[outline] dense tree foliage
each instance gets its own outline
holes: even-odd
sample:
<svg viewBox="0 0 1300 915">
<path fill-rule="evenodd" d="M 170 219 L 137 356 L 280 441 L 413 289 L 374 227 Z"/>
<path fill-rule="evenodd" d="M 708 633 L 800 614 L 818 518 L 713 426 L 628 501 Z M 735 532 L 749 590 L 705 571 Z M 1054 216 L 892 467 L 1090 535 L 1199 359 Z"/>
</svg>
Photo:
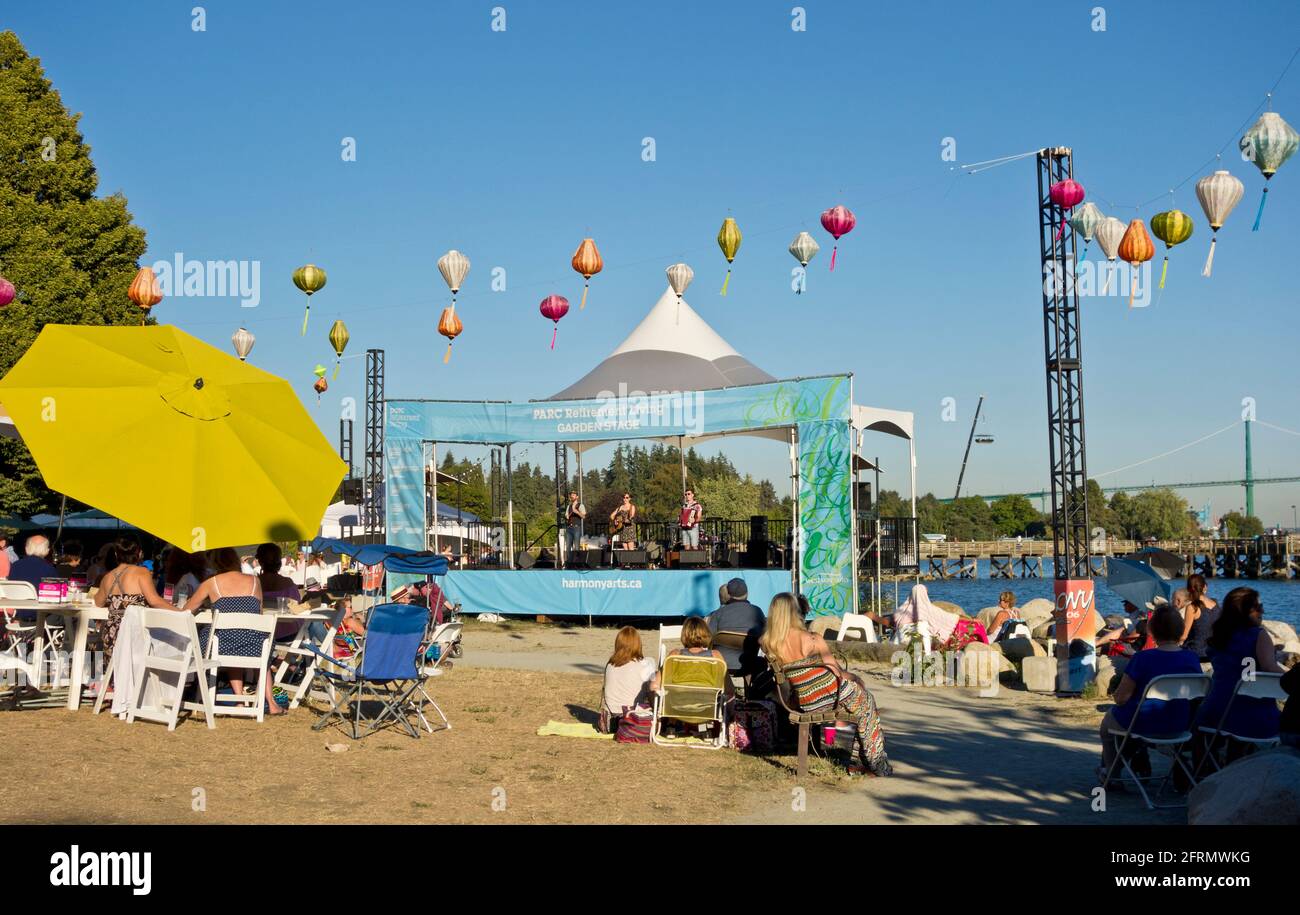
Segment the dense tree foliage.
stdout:
<svg viewBox="0 0 1300 915">
<path fill-rule="evenodd" d="M 79 115 L 70 113 L 44 75 L 39 60 L 29 56 L 13 32 L 0 32 L 0 272 L 16 286 L 17 298 L 5 308 L 0 327 L 0 377 L 24 354 L 44 324 L 138 324 L 141 315 L 126 294 L 145 249 L 145 231 L 133 225 L 124 196 L 96 197 L 97 179 L 89 149 L 78 129 Z M 24 515 L 57 508 L 60 498 L 45 487 L 27 449 L 20 443 L 0 438 L 0 515 Z"/>
<path fill-rule="evenodd" d="M 1236 511 L 1232 511 L 1225 514 L 1220 521 L 1221 529 L 1225 537 L 1232 538 L 1243 538 L 1259 536 L 1264 533 L 1264 525 L 1258 517 L 1241 513 Z"/>
</svg>

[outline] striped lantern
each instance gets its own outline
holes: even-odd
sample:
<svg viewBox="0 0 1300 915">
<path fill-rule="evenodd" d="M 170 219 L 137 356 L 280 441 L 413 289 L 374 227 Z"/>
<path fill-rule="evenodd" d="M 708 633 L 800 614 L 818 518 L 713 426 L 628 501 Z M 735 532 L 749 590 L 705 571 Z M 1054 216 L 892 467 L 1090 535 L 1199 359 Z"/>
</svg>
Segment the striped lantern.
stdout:
<svg viewBox="0 0 1300 915">
<path fill-rule="evenodd" d="M 819 245 L 807 231 L 801 231 L 791 243 L 788 250 L 805 269 L 805 277 L 796 290 L 797 294 L 801 294 L 806 283 L 806 267 L 820 249 Z"/>
<path fill-rule="evenodd" d="M 1049 197 L 1053 203 L 1062 209 L 1063 215 L 1055 237 L 1058 241 L 1062 236 L 1065 223 L 1065 214 L 1075 206 L 1082 202 L 1085 196 L 1085 191 L 1082 185 L 1072 179 L 1065 179 L 1051 185 L 1049 189 Z"/>
<path fill-rule="evenodd" d="M 542 300 L 539 307 L 540 312 L 544 317 L 553 320 L 553 335 L 550 349 L 554 350 L 558 328 L 558 321 L 566 315 L 569 309 L 569 302 L 564 296 L 551 294 Z"/>
<path fill-rule="evenodd" d="M 1076 262 L 1076 277 L 1081 262 L 1086 259 L 1088 244 L 1092 241 L 1096 229 L 1105 218 L 1103 214 L 1096 204 L 1090 201 L 1076 209 L 1067 220 L 1076 233 L 1084 238 L 1085 243 L 1083 253 Z"/>
<path fill-rule="evenodd" d="M 1196 185 L 1196 194 L 1212 230 L 1212 240 L 1208 256 L 1201 274 L 1207 277 L 1211 276 L 1217 238 L 1217 232 L 1243 196 L 1244 186 L 1241 181 L 1233 176 L 1226 170 L 1217 170 L 1212 174 L 1199 179 Z"/>
<path fill-rule="evenodd" d="M 693 270 L 684 263 L 676 263 L 665 269 L 670 286 L 676 294 L 678 307 L 676 319 L 680 320 L 680 307 L 683 294 L 693 280 Z"/>
<path fill-rule="evenodd" d="M 300 335 L 305 336 L 308 324 L 311 296 L 322 289 L 327 284 L 327 276 L 324 270 L 313 264 L 307 264 L 296 269 L 293 274 L 292 279 L 296 287 L 306 294 L 306 306 Z"/>
<path fill-rule="evenodd" d="M 246 360 L 254 345 L 255 341 L 255 336 L 244 328 L 240 327 L 231 337 L 232 345 L 241 362 Z"/>
<path fill-rule="evenodd" d="M 1160 289 L 1164 289 L 1169 259 L 1169 252 L 1174 246 L 1183 243 L 1193 235 L 1194 225 L 1192 218 L 1180 210 L 1173 209 L 1156 214 L 1151 220 L 1151 230 L 1155 237 L 1166 243 L 1166 247 L 1159 284 Z"/>
<path fill-rule="evenodd" d="M 454 305 L 443 309 L 438 326 L 438 332 L 449 340 L 447 351 L 444 356 L 443 363 L 446 364 L 450 362 L 452 344 L 455 338 L 463 332 L 463 324 L 456 314 Z"/>
<path fill-rule="evenodd" d="M 1114 273 L 1114 265 L 1117 258 L 1119 245 L 1125 234 L 1126 227 L 1122 220 L 1115 217 L 1106 217 L 1094 228 L 1094 235 L 1108 262 L 1109 262 L 1107 276 L 1100 293 L 1103 297 L 1107 293 L 1111 279 Z"/>
<path fill-rule="evenodd" d="M 1142 219 L 1132 219 L 1119 244 L 1117 251 L 1119 258 L 1129 263 L 1133 269 L 1133 275 L 1131 279 L 1129 306 L 1132 307 L 1138 278 L 1139 265 L 1152 259 L 1155 253 L 1154 244 Z"/>
<path fill-rule="evenodd" d="M 320 402 L 320 397 L 324 392 L 328 390 L 328 383 L 325 377 L 327 370 L 325 366 L 321 364 L 317 364 L 313 371 L 316 378 L 313 387 L 318 396 L 318 406 Z"/>
<path fill-rule="evenodd" d="M 453 293 L 452 308 L 456 306 L 456 297 L 470 269 L 471 264 L 468 258 L 453 248 L 437 260 L 438 269 L 447 285 Z"/>
<path fill-rule="evenodd" d="M 350 337 L 348 330 L 342 320 L 336 320 L 332 326 L 328 336 L 329 341 L 336 354 L 336 364 L 332 379 L 337 380 L 341 363 L 341 359 Z"/>
<path fill-rule="evenodd" d="M 571 264 L 574 270 L 584 277 L 584 288 L 580 304 L 580 310 L 584 310 L 589 287 L 589 279 L 603 270 L 603 260 L 593 239 L 589 237 L 584 239 L 572 257 Z"/>
<path fill-rule="evenodd" d="M 1268 191 L 1268 182 L 1276 172 L 1300 147 L 1300 136 L 1278 113 L 1266 111 L 1242 138 L 1240 144 L 1244 156 L 1255 164 L 1265 178 L 1265 184 L 1252 231 L 1258 231 Z"/>
<path fill-rule="evenodd" d="M 731 266 L 742 242 L 742 234 L 734 218 L 726 217 L 718 233 L 717 242 L 728 264 L 726 275 L 720 294 L 726 297 L 731 273 Z"/>
<path fill-rule="evenodd" d="M 833 247 L 829 270 L 833 271 L 836 263 L 837 243 L 840 238 L 852 231 L 856 224 L 856 217 L 848 208 L 840 205 L 825 210 L 821 215 L 821 222 L 824 229 L 834 237 L 836 243 Z"/>
<path fill-rule="evenodd" d="M 141 325 L 145 324 L 145 317 L 151 308 L 164 298 L 156 276 L 151 267 L 145 266 L 139 269 L 128 290 L 128 297 L 143 310 L 141 317 Z"/>
</svg>

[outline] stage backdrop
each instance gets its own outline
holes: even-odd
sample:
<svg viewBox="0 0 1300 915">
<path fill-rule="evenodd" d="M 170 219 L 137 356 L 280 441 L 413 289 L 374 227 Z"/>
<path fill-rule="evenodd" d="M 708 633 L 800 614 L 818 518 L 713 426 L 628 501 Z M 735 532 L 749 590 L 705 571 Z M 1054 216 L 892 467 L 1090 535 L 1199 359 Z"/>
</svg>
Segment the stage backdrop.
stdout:
<svg viewBox="0 0 1300 915">
<path fill-rule="evenodd" d="M 792 427 L 797 430 L 799 479 L 799 520 L 796 541 L 801 586 L 817 614 L 841 614 L 852 610 L 851 433 L 852 375 L 834 375 L 694 392 L 612 391 L 597 399 L 518 403 L 405 400 L 387 400 L 385 422 L 386 528 L 388 542 L 424 550 L 427 525 L 423 492 L 424 442 L 502 444 L 525 442 L 568 442 L 657 438 Z"/>
</svg>

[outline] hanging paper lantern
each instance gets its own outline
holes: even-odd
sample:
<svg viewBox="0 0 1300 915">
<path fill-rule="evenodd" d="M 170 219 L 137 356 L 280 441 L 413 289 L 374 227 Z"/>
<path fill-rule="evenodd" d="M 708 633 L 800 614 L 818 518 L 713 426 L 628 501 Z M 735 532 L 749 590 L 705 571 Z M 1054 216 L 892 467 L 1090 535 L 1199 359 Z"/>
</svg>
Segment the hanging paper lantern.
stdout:
<svg viewBox="0 0 1300 915">
<path fill-rule="evenodd" d="M 128 291 L 129 298 L 144 311 L 141 316 L 141 326 L 145 321 L 145 317 L 151 308 L 163 299 L 161 288 L 152 268 L 146 266 L 140 268 L 132 282 Z"/>
<path fill-rule="evenodd" d="M 324 393 L 328 388 L 328 383 L 325 377 L 327 370 L 325 366 L 321 364 L 317 364 L 313 372 L 316 377 L 313 387 L 318 395 L 318 406 L 320 402 L 320 395 Z"/>
<path fill-rule="evenodd" d="M 453 248 L 437 260 L 437 267 L 453 295 L 452 308 L 455 307 L 457 294 L 470 269 L 470 262 L 468 258 Z"/>
<path fill-rule="evenodd" d="M 1118 256 L 1132 266 L 1133 272 L 1131 280 L 1129 306 L 1132 307 L 1138 276 L 1139 265 L 1151 259 L 1154 255 L 1154 244 L 1141 219 L 1135 219 L 1130 222 L 1117 249 Z"/>
<path fill-rule="evenodd" d="M 580 304 L 580 310 L 584 310 L 588 291 L 590 278 L 603 270 L 603 260 L 592 238 L 585 238 L 573 255 L 571 262 L 573 269 L 584 277 L 584 288 Z"/>
<path fill-rule="evenodd" d="M 306 306 L 300 335 L 305 336 L 308 324 L 311 296 L 324 287 L 327 281 L 327 276 L 324 270 L 312 264 L 307 264 L 295 270 L 292 276 L 293 281 L 296 287 L 306 294 Z"/>
<path fill-rule="evenodd" d="M 788 249 L 805 269 L 821 247 L 807 231 L 800 231 Z M 804 285 L 802 282 L 796 292 L 801 294 Z"/>
<path fill-rule="evenodd" d="M 0 307 L 6 306 L 12 302 L 17 294 L 14 285 L 8 280 L 0 275 Z"/>
<path fill-rule="evenodd" d="M 350 338 L 347 328 L 342 320 L 336 320 L 329 333 L 328 338 L 336 354 L 336 363 L 333 378 L 337 380 L 341 362 L 341 358 Z"/>
<path fill-rule="evenodd" d="M 1300 136 L 1280 115 L 1267 110 L 1242 138 L 1240 144 L 1243 151 L 1265 177 L 1265 184 L 1252 231 L 1258 231 L 1268 189 L 1268 182 L 1276 171 L 1300 148 Z"/>
<path fill-rule="evenodd" d="M 254 345 L 255 341 L 255 336 L 244 328 L 240 327 L 231 337 L 233 347 L 241 362 L 246 360 Z"/>
<path fill-rule="evenodd" d="M 1055 237 L 1058 241 L 1062 236 L 1065 223 L 1065 214 L 1071 209 L 1083 201 L 1085 194 L 1083 186 L 1072 179 L 1065 179 L 1050 186 L 1049 191 L 1049 196 L 1053 203 L 1062 208 L 1063 216 Z"/>
<path fill-rule="evenodd" d="M 837 243 L 840 237 L 852 231 L 856 224 L 856 216 L 848 209 L 840 204 L 825 211 L 821 215 L 821 222 L 826 231 L 832 235 L 836 242 L 833 248 L 829 270 L 834 271 L 836 259 Z"/>
<path fill-rule="evenodd" d="M 734 218 L 726 217 L 718 233 L 717 242 L 728 263 L 727 273 L 720 294 L 726 297 L 731 271 L 731 265 L 737 253 L 742 241 L 742 234 Z"/>
<path fill-rule="evenodd" d="M 1097 226 L 1106 218 L 1096 204 L 1090 201 L 1076 209 L 1067 221 L 1076 233 L 1084 238 L 1084 249 L 1082 254 L 1076 261 L 1076 277 L 1082 260 L 1086 260 L 1087 248 L 1093 237 Z"/>
<path fill-rule="evenodd" d="M 443 360 L 444 365 L 450 362 L 452 343 L 456 337 L 460 335 L 463 330 L 463 324 L 456 314 L 454 305 L 443 309 L 438 326 L 438 332 L 449 340 L 448 347 Z"/>
<path fill-rule="evenodd" d="M 540 311 L 543 316 L 554 321 L 553 334 L 550 349 L 554 350 L 559 320 L 565 316 L 569 309 L 569 302 L 565 297 L 552 294 L 543 299 L 540 304 Z"/>
<path fill-rule="evenodd" d="M 1212 174 L 1201 178 L 1196 185 L 1196 193 L 1212 230 L 1212 241 L 1207 259 L 1201 274 L 1207 277 L 1211 276 L 1218 231 L 1244 194 L 1244 184 L 1225 170 L 1217 170 Z"/>
<path fill-rule="evenodd" d="M 1105 217 L 1094 229 L 1094 235 L 1108 262 L 1108 272 L 1100 295 L 1106 295 L 1114 271 L 1119 245 L 1125 235 L 1126 227 L 1122 220 L 1115 217 Z"/>
<path fill-rule="evenodd" d="M 665 269 L 671 287 L 676 294 L 678 308 L 676 318 L 679 322 L 680 314 L 680 308 L 683 293 L 693 280 L 693 270 L 684 263 L 676 263 Z"/>
<path fill-rule="evenodd" d="M 1151 220 L 1151 229 L 1153 234 L 1167 245 L 1163 262 L 1159 288 L 1164 289 L 1169 259 L 1169 251 L 1173 246 L 1183 243 L 1193 234 L 1194 224 L 1192 218 L 1180 210 L 1174 209 L 1154 215 Z"/>
</svg>

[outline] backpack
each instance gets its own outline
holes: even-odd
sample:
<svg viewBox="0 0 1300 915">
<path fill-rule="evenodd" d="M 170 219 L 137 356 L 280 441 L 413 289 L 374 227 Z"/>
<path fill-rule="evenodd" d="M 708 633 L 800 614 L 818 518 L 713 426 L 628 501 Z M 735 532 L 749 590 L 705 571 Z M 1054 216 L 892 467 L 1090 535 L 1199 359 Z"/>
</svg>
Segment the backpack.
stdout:
<svg viewBox="0 0 1300 915">
<path fill-rule="evenodd" d="M 768 752 L 772 750 L 775 742 L 776 718 L 776 707 L 773 702 L 766 700 L 753 700 L 734 703 L 731 713 L 731 719 L 728 725 L 728 740 L 731 747 L 739 751 Z"/>
</svg>

